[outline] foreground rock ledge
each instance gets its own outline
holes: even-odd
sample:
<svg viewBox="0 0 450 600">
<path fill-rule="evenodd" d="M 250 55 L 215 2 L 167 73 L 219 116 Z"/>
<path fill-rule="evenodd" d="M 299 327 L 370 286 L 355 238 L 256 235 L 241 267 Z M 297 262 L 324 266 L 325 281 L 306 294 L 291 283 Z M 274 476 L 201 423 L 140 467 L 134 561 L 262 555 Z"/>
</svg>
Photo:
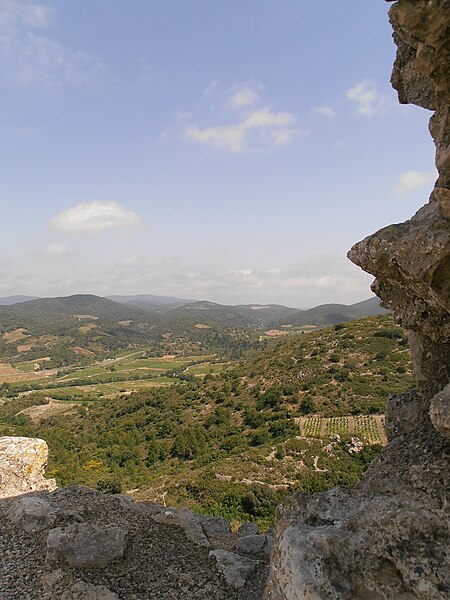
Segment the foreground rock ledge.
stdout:
<svg viewBox="0 0 450 600">
<path fill-rule="evenodd" d="M 0 437 L 0 498 L 5 498 L 15 496 L 29 492 L 47 490 L 51 491 L 56 489 L 56 483 L 54 479 L 45 479 L 44 474 L 48 456 L 48 447 L 45 441 L 40 439 L 20 437 Z"/>
<path fill-rule="evenodd" d="M 266 600 L 334 599 L 347 600 L 414 600 L 443 600 L 450 597 L 450 548 L 448 541 L 450 402 L 450 329 L 449 308 L 450 262 L 450 0 L 400 0 L 391 7 L 390 16 L 398 49 L 391 80 L 401 103 L 412 103 L 434 111 L 429 129 L 436 145 L 436 164 L 439 176 L 428 203 L 409 221 L 383 229 L 354 246 L 348 255 L 351 260 L 377 277 L 372 288 L 410 331 L 410 348 L 418 389 L 390 399 L 386 412 L 387 426 L 390 443 L 369 469 L 355 490 L 339 488 L 317 495 L 300 494 L 290 497 L 277 510 L 276 534 Z"/>
</svg>

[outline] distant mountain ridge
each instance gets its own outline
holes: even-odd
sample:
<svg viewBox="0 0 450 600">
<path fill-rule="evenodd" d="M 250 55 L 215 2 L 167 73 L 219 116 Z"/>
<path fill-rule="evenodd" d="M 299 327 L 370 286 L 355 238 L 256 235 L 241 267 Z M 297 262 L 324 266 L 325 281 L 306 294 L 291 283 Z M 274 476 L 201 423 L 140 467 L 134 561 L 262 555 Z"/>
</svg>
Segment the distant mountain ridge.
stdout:
<svg viewBox="0 0 450 600">
<path fill-rule="evenodd" d="M 8 296 L 0 298 L 0 305 L 4 305 L 4 306 L 8 305 L 13 305 L 18 303 L 25 302 L 33 300 L 40 298 L 36 296 L 20 295 L 11 295 L 13 296 Z"/>
</svg>

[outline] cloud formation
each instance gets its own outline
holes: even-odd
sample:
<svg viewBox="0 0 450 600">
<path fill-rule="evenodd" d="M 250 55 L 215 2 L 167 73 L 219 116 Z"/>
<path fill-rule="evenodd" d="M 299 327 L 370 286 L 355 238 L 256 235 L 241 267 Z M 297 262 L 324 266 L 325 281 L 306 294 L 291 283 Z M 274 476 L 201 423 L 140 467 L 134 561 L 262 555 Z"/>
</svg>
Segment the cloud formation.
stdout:
<svg viewBox="0 0 450 600">
<path fill-rule="evenodd" d="M 49 35 L 48 30 L 54 19 L 55 10 L 33 0 L 0 0 L 0 81 L 28 86 L 33 85 L 48 88 L 56 88 L 62 85 L 78 86 L 97 81 L 103 68 L 101 62 L 79 50 L 74 51 L 66 48 L 60 42 Z"/>
<path fill-rule="evenodd" d="M 96 201 L 89 203 L 81 203 L 66 210 L 50 220 L 49 224 L 54 229 L 65 233 L 92 234 L 96 234 L 109 229 L 139 226 L 143 224 L 142 219 L 135 213 L 123 207 L 115 202 Z"/>
<path fill-rule="evenodd" d="M 331 120 L 335 118 L 336 116 L 336 112 L 332 107 L 328 106 L 317 106 L 319 107 L 315 107 L 311 110 L 317 114 L 322 115 Z"/>
<path fill-rule="evenodd" d="M 59 258 L 68 254 L 69 250 L 65 244 L 59 243 L 48 243 L 43 247 L 42 252 L 44 255 L 50 258 Z"/>
<path fill-rule="evenodd" d="M 207 88 L 207 95 L 214 93 L 219 94 L 219 105 L 224 110 L 228 109 L 237 110 L 239 114 L 237 122 L 230 124 L 221 124 L 203 128 L 197 125 L 191 125 L 185 128 L 183 135 L 184 137 L 217 149 L 224 149 L 237 153 L 242 153 L 255 150 L 276 148 L 290 143 L 305 133 L 294 126 L 296 119 L 295 114 L 285 111 L 275 111 L 267 106 L 261 106 L 259 92 L 264 88 L 259 82 L 235 83 L 225 91 L 220 91 L 220 82 L 214 81 Z"/>
<path fill-rule="evenodd" d="M 412 192 L 428 185 L 434 182 L 437 176 L 437 172 L 435 170 L 430 172 L 414 170 L 410 170 L 400 174 L 397 179 L 397 183 L 393 191 L 396 195 L 401 196 Z"/>
<path fill-rule="evenodd" d="M 234 85 L 229 89 L 230 98 L 227 105 L 234 109 L 241 109 L 253 105 L 259 98 L 258 88 L 262 88 L 259 84 L 253 83 L 247 83 Z"/>
<path fill-rule="evenodd" d="M 356 103 L 356 112 L 361 115 L 370 118 L 380 114 L 386 111 L 390 103 L 388 97 L 379 93 L 377 89 L 376 83 L 370 80 L 364 80 L 346 91 L 346 98 Z"/>
</svg>

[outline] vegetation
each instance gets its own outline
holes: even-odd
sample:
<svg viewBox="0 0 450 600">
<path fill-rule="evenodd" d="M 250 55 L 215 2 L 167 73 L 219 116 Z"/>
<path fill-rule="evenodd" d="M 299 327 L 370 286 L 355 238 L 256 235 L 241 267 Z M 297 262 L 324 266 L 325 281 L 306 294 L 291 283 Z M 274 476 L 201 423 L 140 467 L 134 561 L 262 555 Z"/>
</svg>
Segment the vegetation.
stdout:
<svg viewBox="0 0 450 600">
<path fill-rule="evenodd" d="M 49 476 L 55 476 L 59 484 L 80 483 L 109 492 L 133 490 L 136 498 L 189 506 L 198 511 L 240 520 L 249 519 L 267 525 L 280 498 L 294 491 L 320 491 L 336 485 L 355 484 L 381 446 L 380 423 L 385 401 L 390 392 L 408 389 L 412 383 L 405 333 L 388 314 L 294 336 L 254 353 L 237 363 L 225 363 L 217 357 L 194 356 L 183 359 L 150 358 L 146 349 L 116 355 L 115 361 L 59 373 L 45 389 L 17 395 L 17 389 L 4 388 L 3 403 L 0 407 L 0 435 L 23 435 L 44 437 L 50 448 Z M 125 393 L 128 376 L 132 384 L 141 383 L 143 387 L 133 394 Z M 352 436 L 362 439 L 364 446 L 359 454 L 352 451 Z M 103 386 L 114 386 L 114 391 L 108 394 Z"/>
</svg>

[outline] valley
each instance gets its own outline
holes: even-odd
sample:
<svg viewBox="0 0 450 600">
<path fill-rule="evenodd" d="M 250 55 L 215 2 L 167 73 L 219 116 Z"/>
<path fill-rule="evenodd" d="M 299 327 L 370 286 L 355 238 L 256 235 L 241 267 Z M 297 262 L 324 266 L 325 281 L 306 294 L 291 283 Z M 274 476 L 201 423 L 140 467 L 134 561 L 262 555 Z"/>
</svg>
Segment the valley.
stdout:
<svg viewBox="0 0 450 600">
<path fill-rule="evenodd" d="M 297 309 L 256 305 L 228 307 L 205 302 L 147 310 L 92 296 L 37 300 L 9 306 L 0 311 L 3 351 L 0 367 L 0 434 L 45 438 L 50 448 L 48 475 L 57 479 L 59 485 L 83 484 L 111 493 L 128 493 L 141 500 L 188 506 L 197 512 L 218 515 L 240 522 L 248 519 L 268 527 L 280 498 L 295 491 L 321 491 L 337 485 L 353 485 L 387 441 L 384 429 L 384 407 L 389 394 L 413 387 L 406 334 L 387 313 L 354 320 L 355 308 L 339 313 L 334 305 L 314 308 L 308 324 Z M 270 335 L 271 331 L 287 332 L 283 336 Z M 375 306 L 372 311 L 386 313 Z M 345 320 L 335 322 L 339 314 Z"/>
</svg>

